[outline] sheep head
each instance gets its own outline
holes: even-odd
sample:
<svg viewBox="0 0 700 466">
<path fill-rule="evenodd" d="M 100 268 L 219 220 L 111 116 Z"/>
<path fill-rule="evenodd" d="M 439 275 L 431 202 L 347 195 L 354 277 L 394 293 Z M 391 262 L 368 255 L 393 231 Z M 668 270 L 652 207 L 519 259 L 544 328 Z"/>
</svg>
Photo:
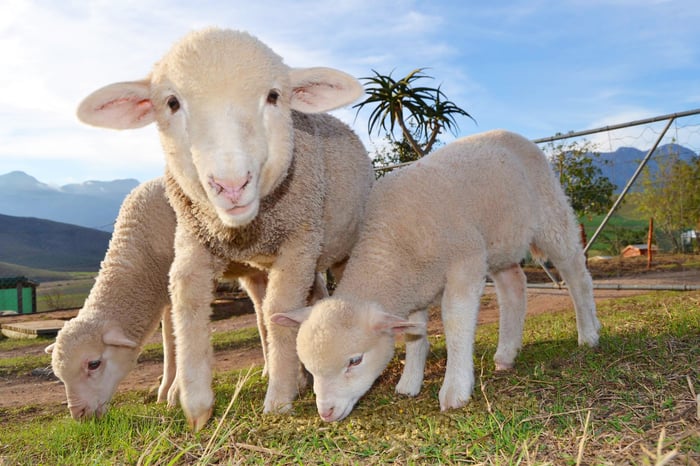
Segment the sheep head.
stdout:
<svg viewBox="0 0 700 466">
<path fill-rule="evenodd" d="M 292 110 L 310 113 L 327 111 L 350 103 L 362 95 L 363 89 L 356 79 L 342 72 L 328 68 L 293 69 L 284 64 L 281 58 L 259 40 L 244 32 L 211 28 L 191 33 L 178 42 L 154 67 L 148 78 L 140 81 L 116 83 L 99 89 L 82 101 L 77 115 L 84 123 L 117 129 L 137 128 L 155 122 L 158 127 L 167 165 L 185 194 L 195 201 L 211 205 L 224 225 L 231 227 L 245 226 L 257 215 L 261 198 L 271 193 L 285 178 L 292 159 L 294 140 Z"/>
<path fill-rule="evenodd" d="M 46 352 L 52 353 L 52 368 L 56 376 L 64 382 L 70 413 L 75 420 L 83 420 L 94 416 L 99 417 L 107 411 L 108 405 L 120 382 L 135 366 L 140 349 L 138 344 L 126 336 L 120 326 L 114 322 L 92 321 L 74 319 L 66 323 L 58 335 L 55 343 L 46 348 Z"/>
<path fill-rule="evenodd" d="M 273 315 L 272 320 L 275 324 L 290 326 L 300 325 L 297 340 L 297 350 L 299 358 L 306 368 L 313 376 L 317 407 L 320 417 L 325 421 L 338 421 L 349 415 L 357 401 L 366 393 L 388 364 L 394 353 L 395 335 L 402 332 L 425 335 L 425 324 L 409 321 L 385 312 L 379 304 L 368 302 L 352 302 L 337 298 L 327 298 L 308 308 Z"/>
</svg>

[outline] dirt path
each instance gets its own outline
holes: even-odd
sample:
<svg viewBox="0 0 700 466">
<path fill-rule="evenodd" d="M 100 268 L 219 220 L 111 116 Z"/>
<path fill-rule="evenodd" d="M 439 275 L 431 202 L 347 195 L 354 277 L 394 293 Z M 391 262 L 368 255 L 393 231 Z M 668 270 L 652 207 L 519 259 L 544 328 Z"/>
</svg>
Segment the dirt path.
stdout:
<svg viewBox="0 0 700 466">
<path fill-rule="evenodd" d="M 0 407 L 20 407 L 28 404 L 37 405 L 56 405 L 65 404 L 65 394 L 62 384 L 54 378 L 48 378 L 41 375 L 24 374 L 19 376 L 0 377 Z M 571 312 L 572 306 L 567 290 L 553 289 L 528 289 L 528 316 L 549 312 Z M 691 271 L 650 273 L 639 276 L 599 280 L 595 283 L 632 284 L 654 284 L 665 283 L 688 284 L 700 284 L 700 269 Z M 214 372 L 228 371 L 263 364 L 262 353 L 259 347 L 238 349 L 215 352 Z M 118 390 L 157 388 L 163 365 L 157 361 L 141 362 L 122 382 Z M 251 314 L 212 321 L 212 332 L 230 331 L 234 329 L 255 326 L 255 316 Z M 498 310 L 493 288 L 487 287 L 479 317 L 479 323 L 498 322 Z M 649 292 L 640 290 L 623 291 L 611 290 L 595 290 L 596 303 L 600 303 L 606 300 Z M 17 350 L 2 353 L 3 358 L 21 354 L 26 355 L 43 353 L 44 343 Z M 430 325 L 430 332 L 441 332 L 441 324 L 438 319 L 432 318 Z M 160 341 L 160 335 L 156 334 L 151 339 L 152 343 Z M 52 318 L 61 317 L 52 313 Z"/>
</svg>

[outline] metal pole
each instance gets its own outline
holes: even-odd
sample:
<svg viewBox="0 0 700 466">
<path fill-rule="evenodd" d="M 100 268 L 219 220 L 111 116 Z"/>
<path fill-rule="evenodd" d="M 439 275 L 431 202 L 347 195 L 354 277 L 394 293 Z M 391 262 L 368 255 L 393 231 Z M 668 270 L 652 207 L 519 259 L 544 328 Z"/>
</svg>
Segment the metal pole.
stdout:
<svg viewBox="0 0 700 466">
<path fill-rule="evenodd" d="M 643 284 L 637 285 L 627 284 L 597 283 L 593 282 L 593 289 L 604 290 L 614 290 L 621 291 L 625 290 L 668 291 L 700 291 L 700 285 L 676 284 Z M 530 289 L 540 289 L 561 290 L 568 289 L 568 286 L 563 282 L 559 283 L 529 283 L 525 286 Z M 486 286 L 494 286 L 493 282 L 487 281 Z"/>
<path fill-rule="evenodd" d="M 608 290 L 644 290 L 655 291 L 659 290 L 678 291 L 696 291 L 700 290 L 700 285 L 674 284 L 660 284 L 656 285 L 652 284 L 629 285 L 625 284 L 601 283 L 597 283 L 593 282 L 593 289 Z M 569 288 L 564 284 L 553 285 L 546 283 L 528 283 L 526 288 L 545 289 L 564 289 Z M 489 285 L 492 283 L 486 283 Z"/>
<path fill-rule="evenodd" d="M 671 125 L 675 121 L 675 117 L 671 117 L 652 147 L 647 153 L 643 159 L 610 209 L 601 223 L 584 248 L 584 254 L 587 252 L 618 207 L 644 167 L 655 151 Z"/>
<path fill-rule="evenodd" d="M 645 119 L 637 120 L 625 123 L 613 125 L 586 130 L 574 132 L 536 139 L 532 141 L 537 144 L 551 142 L 558 140 L 587 135 L 596 133 L 603 132 L 651 123 L 700 114 L 700 109 L 696 109 L 688 111 L 664 115 Z"/>
</svg>

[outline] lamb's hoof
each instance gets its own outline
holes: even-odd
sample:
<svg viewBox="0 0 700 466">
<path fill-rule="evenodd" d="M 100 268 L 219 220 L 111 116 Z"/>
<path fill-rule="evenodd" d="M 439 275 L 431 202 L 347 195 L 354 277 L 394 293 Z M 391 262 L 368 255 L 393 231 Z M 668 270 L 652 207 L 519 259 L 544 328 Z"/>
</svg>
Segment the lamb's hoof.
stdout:
<svg viewBox="0 0 700 466">
<path fill-rule="evenodd" d="M 579 336 L 578 342 L 579 346 L 588 346 L 594 348 L 598 346 L 599 339 L 599 335 L 596 333 L 591 333 L 591 334 Z"/>
<path fill-rule="evenodd" d="M 195 433 L 201 430 L 211 417 L 213 413 L 213 407 L 201 415 L 195 418 L 188 418 L 188 425 Z"/>
<path fill-rule="evenodd" d="M 472 386 L 469 384 L 459 384 L 461 385 L 444 386 L 440 388 L 439 396 L 441 411 L 460 408 L 466 405 L 470 399 L 472 391 Z"/>
<path fill-rule="evenodd" d="M 168 408 L 173 408 L 177 407 L 179 400 L 179 389 L 176 383 L 169 388 L 167 395 L 167 404 Z"/>
<path fill-rule="evenodd" d="M 497 372 L 508 371 L 513 369 L 514 368 L 514 364 L 513 362 L 509 363 L 495 362 L 495 369 Z"/>
<path fill-rule="evenodd" d="M 414 397 L 418 395 L 422 387 L 422 380 L 409 380 L 407 381 L 402 377 L 397 384 L 395 388 L 396 393 L 403 395 Z"/>
<path fill-rule="evenodd" d="M 270 402 L 266 401 L 264 404 L 263 414 L 284 414 L 292 412 L 292 401 L 281 402 L 283 401 L 277 402 Z"/>
</svg>

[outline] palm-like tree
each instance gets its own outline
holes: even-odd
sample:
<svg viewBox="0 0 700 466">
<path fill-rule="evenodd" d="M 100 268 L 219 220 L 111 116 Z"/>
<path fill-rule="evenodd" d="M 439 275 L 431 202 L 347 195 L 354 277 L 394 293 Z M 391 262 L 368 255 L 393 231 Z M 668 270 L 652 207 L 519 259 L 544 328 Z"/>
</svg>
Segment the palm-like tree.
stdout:
<svg viewBox="0 0 700 466">
<path fill-rule="evenodd" d="M 419 158 L 430 152 L 440 133 L 446 128 L 455 135 L 458 127 L 455 117 L 461 115 L 474 119 L 464 110 L 448 99 L 439 86 L 437 88 L 415 85 L 416 81 L 426 78 L 433 79 L 424 73 L 424 68 L 418 68 L 396 81 L 390 74 L 385 76 L 372 69 L 374 76 L 361 78 L 364 82 L 368 98 L 354 106 L 358 112 L 367 105 L 375 105 L 368 120 L 368 133 L 383 130 L 396 142 L 400 142 L 395 137 L 394 132 L 398 124 L 403 138 Z"/>
</svg>

